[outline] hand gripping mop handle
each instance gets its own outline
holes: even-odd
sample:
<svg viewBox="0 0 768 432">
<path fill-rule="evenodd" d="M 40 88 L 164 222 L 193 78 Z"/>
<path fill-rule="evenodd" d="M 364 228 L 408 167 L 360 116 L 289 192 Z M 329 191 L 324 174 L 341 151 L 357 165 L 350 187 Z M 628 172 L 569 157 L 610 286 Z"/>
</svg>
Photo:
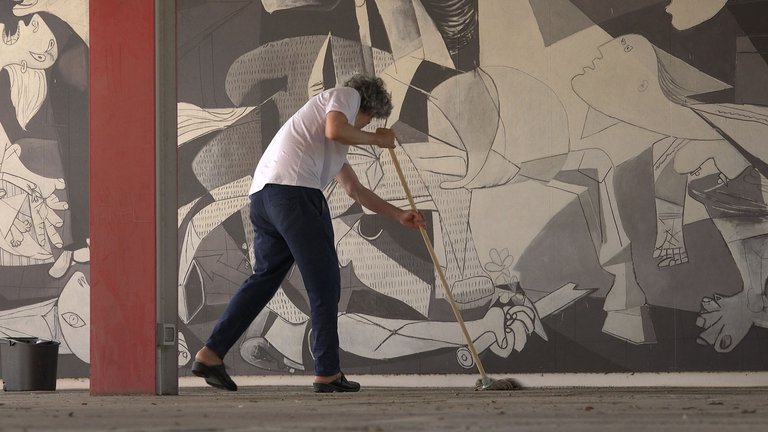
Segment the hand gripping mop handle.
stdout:
<svg viewBox="0 0 768 432">
<path fill-rule="evenodd" d="M 481 376 L 482 382 L 486 384 L 489 380 L 465 324 L 461 316 L 435 252 L 427 233 L 424 227 L 419 227 L 420 232 L 441 282 L 452 310 L 467 342 L 467 346 L 470 351 Z M 401 183 L 411 207 L 413 211 L 418 211 L 414 201 L 412 195 L 393 148 L 389 148 L 389 153 Z"/>
</svg>

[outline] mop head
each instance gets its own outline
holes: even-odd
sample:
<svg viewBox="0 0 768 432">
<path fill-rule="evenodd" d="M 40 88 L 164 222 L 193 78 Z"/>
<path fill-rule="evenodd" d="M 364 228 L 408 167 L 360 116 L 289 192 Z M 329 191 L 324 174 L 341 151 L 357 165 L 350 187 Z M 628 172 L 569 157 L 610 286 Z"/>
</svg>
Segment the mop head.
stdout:
<svg viewBox="0 0 768 432">
<path fill-rule="evenodd" d="M 493 390 L 510 391 L 519 390 L 523 389 L 523 388 L 519 381 L 512 378 L 498 379 L 498 380 L 488 377 L 484 377 L 477 380 L 475 388 L 476 391 L 487 390 Z"/>
</svg>

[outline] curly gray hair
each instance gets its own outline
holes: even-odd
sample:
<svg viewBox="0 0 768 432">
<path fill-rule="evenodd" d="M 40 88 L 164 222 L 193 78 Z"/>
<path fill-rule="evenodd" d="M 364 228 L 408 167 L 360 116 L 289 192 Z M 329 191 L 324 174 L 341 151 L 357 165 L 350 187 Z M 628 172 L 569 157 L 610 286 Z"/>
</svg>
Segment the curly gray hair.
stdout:
<svg viewBox="0 0 768 432">
<path fill-rule="evenodd" d="M 360 74 L 356 74 L 344 83 L 344 86 L 354 88 L 361 96 L 361 100 L 360 111 L 371 114 L 376 118 L 386 118 L 391 114 L 393 107 L 391 100 L 391 94 L 386 91 L 384 83 L 380 78 Z"/>
</svg>

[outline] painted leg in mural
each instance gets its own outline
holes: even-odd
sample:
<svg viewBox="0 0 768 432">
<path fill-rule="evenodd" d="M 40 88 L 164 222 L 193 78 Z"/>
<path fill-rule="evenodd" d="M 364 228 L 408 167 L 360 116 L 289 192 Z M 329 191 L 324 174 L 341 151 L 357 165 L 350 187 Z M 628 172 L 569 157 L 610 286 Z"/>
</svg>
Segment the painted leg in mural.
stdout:
<svg viewBox="0 0 768 432">
<path fill-rule="evenodd" d="M 214 229 L 232 215 L 248 205 L 247 191 L 252 178 L 249 176 L 216 189 L 210 192 L 214 202 L 200 210 L 194 215 L 184 231 L 179 256 L 178 279 L 179 305 L 179 316 L 184 323 L 189 323 L 197 312 L 196 310 L 188 310 L 186 299 L 187 295 L 186 287 L 197 251 L 204 238 Z M 188 206 L 179 210 L 181 221 L 196 203 L 194 202 Z"/>
<path fill-rule="evenodd" d="M 585 214 L 601 265 L 605 265 L 623 251 L 629 244 L 629 238 L 625 232 L 615 196 L 614 181 L 614 168 L 613 163 L 607 154 L 601 149 L 574 150 L 568 153 L 559 174 L 571 171 L 581 173 L 587 183 L 579 182 L 574 184 L 598 188 L 599 203 L 582 203 L 583 208 L 586 204 L 591 211 Z M 568 183 L 567 179 L 561 181 Z"/>
<path fill-rule="evenodd" d="M 678 265 L 688 262 L 688 256 L 683 237 L 683 215 L 688 177 L 686 173 L 679 173 L 675 171 L 673 162 L 678 150 L 687 144 L 687 140 L 667 138 L 655 143 L 653 147 L 653 158 L 654 186 L 657 224 L 656 239 L 653 257 L 657 259 L 657 266 L 664 267 Z"/>
<path fill-rule="evenodd" d="M 697 340 L 700 344 L 713 346 L 717 352 L 728 352 L 734 349 L 753 325 L 768 327 L 768 316 L 765 287 L 768 268 L 768 197 L 768 182 L 735 148 L 723 141 L 708 141 L 686 146 L 681 149 L 675 159 L 675 170 L 693 172 L 698 178 L 689 182 L 689 192 L 692 197 L 703 204 L 728 246 L 742 279 L 742 291 L 732 296 L 715 295 L 702 299 L 701 312 L 696 324 L 704 329 Z M 708 160 L 714 161 L 714 168 L 703 164 Z"/>
<path fill-rule="evenodd" d="M 656 342 L 655 332 L 648 311 L 645 294 L 636 279 L 632 258 L 629 239 L 624 229 L 617 203 L 614 186 L 614 166 L 608 155 L 602 149 L 587 149 L 569 152 L 559 173 L 549 184 L 560 189 L 569 190 L 563 182 L 573 186 L 570 191 L 577 194 L 600 262 L 604 269 L 615 276 L 612 287 L 607 294 L 603 309 L 608 313 L 603 326 L 603 332 L 623 340 L 636 344 Z M 591 189 L 597 188 L 598 203 L 594 203 L 589 193 L 585 193 L 584 188 Z"/>
<path fill-rule="evenodd" d="M 712 346 L 717 352 L 731 352 L 745 336 L 753 325 L 768 328 L 768 298 L 765 284 L 768 277 L 768 220 L 755 221 L 753 226 L 744 228 L 744 222 L 721 219 L 714 221 L 724 236 L 735 236 L 740 231 L 762 230 L 764 235 L 742 239 L 733 239 L 727 243 L 736 263 L 743 280 L 743 290 L 733 296 L 725 296 L 717 294 L 702 299 L 700 314 L 696 324 L 704 329 L 696 340 L 699 344 Z"/>
<path fill-rule="evenodd" d="M 684 241 L 683 226 L 690 218 L 685 215 L 685 200 L 689 179 L 695 178 L 711 173 L 713 168 L 719 174 L 719 183 L 725 183 L 738 177 L 750 163 L 732 146 L 723 140 L 700 141 L 668 137 L 657 142 L 653 145 L 654 165 L 654 184 L 657 220 L 657 236 L 653 256 L 658 259 L 658 267 L 664 267 L 678 265 L 688 262 L 688 254 Z M 713 163 L 707 166 L 707 160 Z"/>
</svg>

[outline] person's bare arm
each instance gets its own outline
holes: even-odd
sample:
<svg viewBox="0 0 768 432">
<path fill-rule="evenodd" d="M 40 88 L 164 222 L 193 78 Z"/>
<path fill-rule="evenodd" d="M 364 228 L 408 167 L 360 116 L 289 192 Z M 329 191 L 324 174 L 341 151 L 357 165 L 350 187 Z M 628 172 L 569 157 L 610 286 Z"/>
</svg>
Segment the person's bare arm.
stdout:
<svg viewBox="0 0 768 432">
<path fill-rule="evenodd" d="M 383 148 L 394 148 L 394 134 L 390 129 L 384 128 L 377 129 L 376 133 L 366 132 L 356 128 L 348 122 L 346 117 L 343 113 L 336 111 L 331 111 L 326 115 L 325 136 L 329 139 L 333 140 L 341 144 L 350 145 L 374 145 Z"/>
<path fill-rule="evenodd" d="M 403 210 L 388 203 L 373 192 L 361 184 L 356 174 L 349 164 L 344 164 L 336 178 L 337 183 L 343 187 L 348 196 L 368 209 L 378 214 L 381 214 L 396 220 L 407 227 L 414 228 L 425 227 L 424 220 L 422 213 L 409 210 Z"/>
</svg>

